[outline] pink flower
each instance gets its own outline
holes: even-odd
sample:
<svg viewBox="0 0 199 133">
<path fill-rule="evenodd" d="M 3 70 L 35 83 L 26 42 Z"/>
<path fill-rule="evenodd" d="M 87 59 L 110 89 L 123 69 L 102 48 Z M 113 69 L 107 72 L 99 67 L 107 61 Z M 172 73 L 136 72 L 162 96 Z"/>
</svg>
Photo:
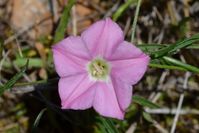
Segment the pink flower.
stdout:
<svg viewBox="0 0 199 133">
<path fill-rule="evenodd" d="M 69 109 L 82 110 L 93 107 L 101 115 L 120 119 L 124 118 L 125 111 L 131 102 L 132 96 L 132 85 L 136 84 L 140 80 L 144 74 L 147 68 L 148 63 L 150 58 L 139 49 L 132 44 L 128 42 L 124 41 L 123 33 L 120 27 L 114 22 L 109 18 L 97 22 L 91 26 L 79 36 L 70 36 L 53 46 L 53 52 L 55 67 L 58 74 L 61 77 L 59 81 L 59 94 L 61 99 L 62 109 Z"/>
</svg>

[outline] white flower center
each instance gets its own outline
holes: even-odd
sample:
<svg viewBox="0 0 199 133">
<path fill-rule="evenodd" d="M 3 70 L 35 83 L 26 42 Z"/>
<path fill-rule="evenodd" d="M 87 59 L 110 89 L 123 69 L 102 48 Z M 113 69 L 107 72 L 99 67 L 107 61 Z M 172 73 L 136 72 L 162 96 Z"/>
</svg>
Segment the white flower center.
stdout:
<svg viewBox="0 0 199 133">
<path fill-rule="evenodd" d="M 97 80 L 107 80 L 107 79 L 109 75 L 110 70 L 110 66 L 107 61 L 101 58 L 95 58 L 97 59 L 93 59 L 90 63 L 89 61 L 88 68 L 89 75 L 94 79 Z"/>
</svg>

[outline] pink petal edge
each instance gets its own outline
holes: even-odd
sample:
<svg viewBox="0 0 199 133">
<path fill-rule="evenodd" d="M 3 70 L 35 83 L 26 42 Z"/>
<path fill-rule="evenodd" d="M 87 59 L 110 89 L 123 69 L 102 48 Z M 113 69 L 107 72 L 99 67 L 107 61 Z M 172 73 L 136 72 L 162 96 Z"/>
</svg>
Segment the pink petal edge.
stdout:
<svg viewBox="0 0 199 133">
<path fill-rule="evenodd" d="M 54 50 L 54 48 L 62 50 L 63 52 L 79 58 L 86 60 L 90 60 L 91 58 L 91 56 L 88 49 L 86 45 L 82 39 L 81 37 L 77 36 L 70 36 L 65 39 L 52 46 L 53 48 Z"/>
<path fill-rule="evenodd" d="M 126 41 L 123 41 L 123 42 L 119 44 L 119 45 L 108 58 L 109 61 L 116 60 L 120 60 L 131 59 L 138 58 L 144 54 L 142 51 L 133 44 Z"/>
<path fill-rule="evenodd" d="M 104 19 L 106 20 L 102 20 L 97 22 L 92 25 L 86 30 L 81 34 L 81 36 L 88 48 L 92 53 L 91 53 L 93 57 L 99 56 L 107 58 L 105 57 L 107 57 L 113 52 L 124 39 L 123 32 L 119 26 L 109 18 Z"/>
<path fill-rule="evenodd" d="M 114 90 L 112 83 L 103 83 L 99 82 L 101 83 L 96 84 L 96 91 L 93 103 L 93 107 L 100 115 L 114 118 L 121 119 L 121 120 L 124 119 L 124 113 L 126 113 L 122 110 L 121 109 L 118 102 L 117 97 Z"/>
<path fill-rule="evenodd" d="M 112 81 L 113 85 L 118 101 L 119 104 L 121 109 L 125 112 L 125 111 L 129 106 L 132 100 L 132 95 L 133 91 L 132 93 L 133 88 L 132 85 L 129 84 L 124 82 L 119 78 L 113 77 L 112 75 Z"/>
<path fill-rule="evenodd" d="M 118 78 L 122 77 L 122 80 L 125 82 L 133 85 L 137 83 L 143 76 L 147 69 L 150 58 L 147 56 L 143 54 L 143 55 L 139 57 L 134 59 L 120 60 L 115 61 L 111 61 L 112 71 L 111 69 L 111 74 L 115 76 L 113 77 L 118 77 Z"/>
<path fill-rule="evenodd" d="M 93 89 L 94 82 L 90 82 L 87 74 L 81 74 L 77 75 L 63 78 L 60 79 L 59 84 L 59 94 L 61 99 L 62 105 L 62 109 L 86 109 L 92 107 L 92 104 L 95 92 L 95 89 Z"/>
<path fill-rule="evenodd" d="M 86 65 L 91 59 L 91 57 L 86 46 L 82 40 L 81 37 L 70 36 L 65 39 L 52 46 L 53 56 L 55 67 L 55 68 L 57 72 L 60 77 L 64 77 L 78 74 L 79 73 L 87 72 L 86 69 Z"/>
</svg>

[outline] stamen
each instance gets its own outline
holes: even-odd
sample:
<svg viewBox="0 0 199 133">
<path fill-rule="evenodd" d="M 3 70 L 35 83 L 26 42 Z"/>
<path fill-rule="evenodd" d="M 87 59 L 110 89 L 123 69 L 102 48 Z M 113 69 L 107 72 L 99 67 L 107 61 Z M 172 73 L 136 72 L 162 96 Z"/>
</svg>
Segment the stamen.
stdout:
<svg viewBox="0 0 199 133">
<path fill-rule="evenodd" d="M 106 80 L 109 74 L 110 68 L 110 67 L 106 60 L 99 58 L 97 58 L 93 60 L 88 64 L 88 71 L 91 77 L 98 80 Z"/>
<path fill-rule="evenodd" d="M 93 63 L 94 68 L 95 68 L 97 73 L 101 75 L 103 70 L 104 69 L 100 67 L 98 62 L 98 65 L 97 63 Z"/>
</svg>

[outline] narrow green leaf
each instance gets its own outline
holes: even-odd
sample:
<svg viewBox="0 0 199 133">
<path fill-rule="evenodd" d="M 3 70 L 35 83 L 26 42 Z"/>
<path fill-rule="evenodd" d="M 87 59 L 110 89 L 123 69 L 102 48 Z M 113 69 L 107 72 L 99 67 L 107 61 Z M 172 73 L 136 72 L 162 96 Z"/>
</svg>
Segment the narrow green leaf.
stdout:
<svg viewBox="0 0 199 133">
<path fill-rule="evenodd" d="M 94 133 L 107 133 L 106 129 L 103 124 L 99 123 L 101 124 L 98 123 Z"/>
<path fill-rule="evenodd" d="M 13 86 L 23 75 L 27 69 L 29 61 L 27 60 L 26 64 L 21 70 L 21 71 L 16 74 L 6 83 L 2 86 L 0 88 L 0 97 L 2 95 L 4 91 L 9 89 L 13 87 Z"/>
<path fill-rule="evenodd" d="M 43 116 L 44 112 L 48 109 L 46 108 L 45 108 L 41 110 L 34 122 L 32 129 L 32 133 L 36 133 L 36 130 L 38 126 L 42 116 Z"/>
<path fill-rule="evenodd" d="M 183 68 L 187 70 L 192 72 L 199 73 L 199 68 L 191 65 L 187 64 L 175 59 L 168 57 L 164 56 L 163 59 L 168 62 L 175 65 Z"/>
<path fill-rule="evenodd" d="M 199 44 L 193 44 L 187 47 L 185 48 L 190 49 L 199 49 Z"/>
<path fill-rule="evenodd" d="M 151 123 L 153 123 L 153 119 L 151 115 L 148 113 L 144 111 L 142 113 L 143 118 L 147 121 Z"/>
<path fill-rule="evenodd" d="M 141 105 L 141 106 L 145 106 L 151 108 L 161 108 L 159 106 L 154 103 L 153 103 L 150 101 L 142 97 L 138 96 L 134 95 L 136 96 L 133 96 L 133 101 Z"/>
<path fill-rule="evenodd" d="M 171 45 L 174 45 L 172 44 L 138 44 L 137 47 L 138 47 L 144 51 L 147 49 L 148 51 L 149 49 L 149 52 L 153 53 L 154 51 L 154 50 L 162 48 L 167 47 Z M 186 49 L 199 49 L 199 44 L 193 44 L 191 45 L 186 47 Z"/>
<path fill-rule="evenodd" d="M 177 42 L 174 48 L 170 51 L 169 52 L 169 53 L 173 53 L 180 49 L 191 45 L 195 42 L 199 41 L 199 34 L 196 34 L 192 36 L 192 37 L 184 39 L 183 41 Z"/>
<path fill-rule="evenodd" d="M 68 0 L 68 1 L 64 8 L 59 24 L 56 30 L 54 39 L 54 43 L 56 43 L 64 38 L 65 30 L 66 32 L 67 25 L 69 21 L 70 13 L 71 10 L 73 5 L 74 5 L 76 0 Z"/>
<path fill-rule="evenodd" d="M 152 53 L 151 56 L 153 59 L 159 58 L 165 56 L 165 55 L 169 55 L 173 54 L 179 50 L 179 49 L 187 47 L 191 45 L 195 42 L 199 41 L 199 34 L 194 34 L 196 35 L 191 36 L 193 37 L 187 38 L 172 45 L 170 45 L 159 50 Z"/>
<path fill-rule="evenodd" d="M 149 66 L 151 67 L 165 69 L 178 70 L 183 71 L 187 71 L 187 69 L 177 66 L 169 65 L 162 64 L 150 63 Z"/>
<path fill-rule="evenodd" d="M 119 133 L 119 131 L 116 127 L 111 119 L 107 118 L 106 121 L 114 132 L 115 133 Z"/>
<path fill-rule="evenodd" d="M 106 129 L 106 132 L 104 133 L 120 133 L 118 129 L 116 128 L 111 119 L 107 118 L 104 118 L 100 116 L 96 118 L 100 121 L 99 122 L 98 125 L 100 129 L 101 130 L 105 131 Z"/>
<path fill-rule="evenodd" d="M 151 48 L 154 53 L 154 49 L 158 49 L 163 48 L 169 46 L 168 44 L 140 44 L 136 45 L 136 46 L 143 50 L 146 49 L 147 49 L 151 50 Z M 171 43 L 170 45 L 172 45 Z"/>
<path fill-rule="evenodd" d="M 117 20 L 128 7 L 132 4 L 137 2 L 137 0 L 127 0 L 124 4 L 120 6 L 118 10 L 113 14 L 113 20 L 116 21 L 117 21 Z"/>
</svg>

